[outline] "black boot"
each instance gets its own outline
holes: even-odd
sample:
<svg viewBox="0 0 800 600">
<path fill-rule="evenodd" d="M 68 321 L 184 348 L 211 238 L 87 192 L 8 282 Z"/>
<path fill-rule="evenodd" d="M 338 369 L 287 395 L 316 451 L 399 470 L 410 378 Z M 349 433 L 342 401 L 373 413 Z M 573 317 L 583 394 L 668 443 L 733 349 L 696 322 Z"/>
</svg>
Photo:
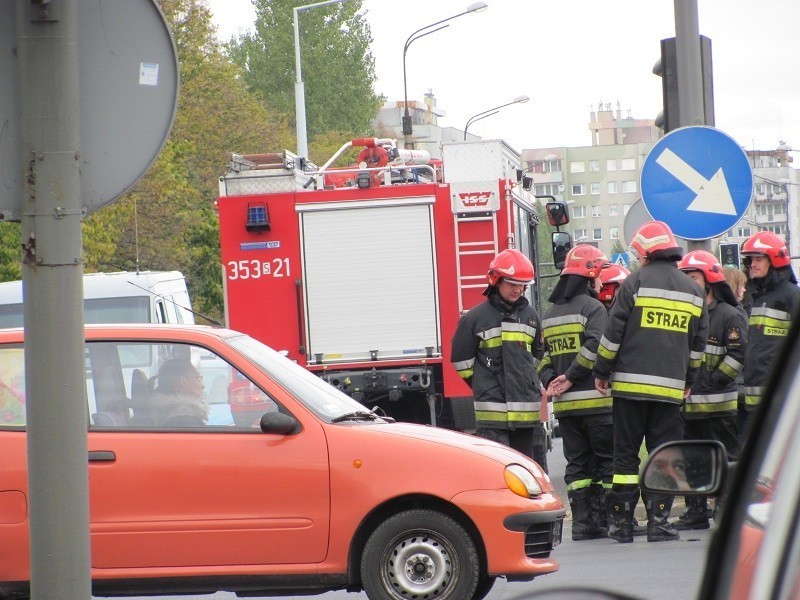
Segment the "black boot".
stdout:
<svg viewBox="0 0 800 600">
<path fill-rule="evenodd" d="M 706 496 L 686 496 L 686 509 L 680 516 L 678 520 L 673 523 L 674 527 L 679 531 L 708 529 L 710 527 Z"/>
<path fill-rule="evenodd" d="M 591 500 L 590 505 L 590 512 L 592 521 L 597 527 L 603 531 L 603 536 L 607 535 L 610 520 L 607 508 L 606 497 L 606 491 L 602 486 L 593 484 L 589 487 Z"/>
<path fill-rule="evenodd" d="M 574 541 L 605 538 L 608 530 L 598 527 L 592 519 L 591 512 L 591 493 L 589 488 L 584 488 L 578 490 L 568 491 L 568 497 L 572 513 L 572 540 Z"/>
<path fill-rule="evenodd" d="M 670 541 L 679 539 L 680 535 L 678 531 L 668 521 L 673 500 L 673 496 L 656 496 L 658 497 L 647 498 L 645 504 L 648 516 L 647 537 L 648 542 Z"/>
<path fill-rule="evenodd" d="M 609 537 L 616 539 L 619 543 L 633 543 L 633 527 L 632 523 L 634 507 L 638 501 L 639 495 L 638 491 L 624 492 L 618 492 L 612 491 L 607 495 L 608 511 L 611 518 L 611 525 L 608 532 Z"/>
</svg>

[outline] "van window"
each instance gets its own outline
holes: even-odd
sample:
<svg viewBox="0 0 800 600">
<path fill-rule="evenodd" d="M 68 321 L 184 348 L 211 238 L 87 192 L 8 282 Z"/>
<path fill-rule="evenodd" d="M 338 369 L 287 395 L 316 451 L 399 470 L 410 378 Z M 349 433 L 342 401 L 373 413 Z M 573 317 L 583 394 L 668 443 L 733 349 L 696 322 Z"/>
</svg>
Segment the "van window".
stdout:
<svg viewBox="0 0 800 600">
<path fill-rule="evenodd" d="M 145 323 L 150 322 L 150 303 L 148 297 L 125 297 L 90 299 L 84 301 L 84 322 L 88 324 L 111 323 Z M 24 306 L 20 303 L 0 305 L 0 328 L 22 327 L 24 322 Z"/>
</svg>

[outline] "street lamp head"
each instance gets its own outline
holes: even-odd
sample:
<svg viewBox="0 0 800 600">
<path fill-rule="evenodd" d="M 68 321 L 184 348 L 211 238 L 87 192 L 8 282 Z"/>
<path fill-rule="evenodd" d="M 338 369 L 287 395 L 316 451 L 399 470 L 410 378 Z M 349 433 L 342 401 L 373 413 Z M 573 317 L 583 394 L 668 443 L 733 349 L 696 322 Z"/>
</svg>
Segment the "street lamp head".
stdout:
<svg viewBox="0 0 800 600">
<path fill-rule="evenodd" d="M 514 98 L 513 103 L 525 103 L 529 101 L 531 99 L 527 96 L 523 95 L 522 96 L 518 96 Z"/>
<path fill-rule="evenodd" d="M 488 4 L 484 2 L 475 2 L 468 6 L 466 11 L 467 13 L 480 12 L 488 8 Z"/>
<path fill-rule="evenodd" d="M 528 96 L 522 95 L 516 97 L 511 101 L 473 115 L 467 122 L 464 129 L 464 140 L 467 140 L 467 131 L 470 125 L 476 121 L 484 119 L 497 113 L 502 108 L 515 104 L 528 102 L 530 99 Z"/>
</svg>

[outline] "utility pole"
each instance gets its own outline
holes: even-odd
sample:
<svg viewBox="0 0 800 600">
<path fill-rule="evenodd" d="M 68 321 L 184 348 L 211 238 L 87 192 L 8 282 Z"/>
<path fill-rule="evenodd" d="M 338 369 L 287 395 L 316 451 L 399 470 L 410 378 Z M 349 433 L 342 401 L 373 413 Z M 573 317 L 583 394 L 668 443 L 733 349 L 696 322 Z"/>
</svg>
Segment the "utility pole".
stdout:
<svg viewBox="0 0 800 600">
<path fill-rule="evenodd" d="M 84 370 L 82 271 L 81 139 L 79 117 L 78 41 L 77 0 L 43 3 L 15 0 L 19 68 L 20 162 L 26 174 L 20 200 L 25 338 L 25 363 L 30 522 L 31 596 L 37 600 L 68 598 L 76 600 L 89 600 L 91 592 L 88 481 L 87 412 Z"/>
</svg>

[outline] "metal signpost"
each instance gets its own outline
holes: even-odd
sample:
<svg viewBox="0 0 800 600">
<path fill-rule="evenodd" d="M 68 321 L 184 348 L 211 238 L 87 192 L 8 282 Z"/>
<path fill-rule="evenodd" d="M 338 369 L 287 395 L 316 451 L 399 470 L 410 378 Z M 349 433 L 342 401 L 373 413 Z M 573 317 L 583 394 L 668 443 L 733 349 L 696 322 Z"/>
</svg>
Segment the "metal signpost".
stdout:
<svg viewBox="0 0 800 600">
<path fill-rule="evenodd" d="M 641 178 L 642 199 L 649 214 L 655 219 L 667 223 L 675 235 L 690 240 L 705 240 L 718 236 L 736 224 L 746 212 L 751 201 L 753 182 L 752 172 L 747 156 L 739 145 L 728 135 L 712 127 L 694 126 L 674 130 L 654 145 L 644 162 Z"/>
<path fill-rule="evenodd" d="M 88 600 L 91 595 L 86 387 L 83 330 L 81 221 L 85 215 L 110 203 L 134 185 L 154 161 L 169 134 L 177 105 L 177 55 L 166 22 L 154 0 L 62 0 L 55 2 L 0 0 L 0 183 L 0 220 L 21 221 L 25 346 L 26 418 L 28 457 L 31 588 L 32 598 Z"/>
</svg>

